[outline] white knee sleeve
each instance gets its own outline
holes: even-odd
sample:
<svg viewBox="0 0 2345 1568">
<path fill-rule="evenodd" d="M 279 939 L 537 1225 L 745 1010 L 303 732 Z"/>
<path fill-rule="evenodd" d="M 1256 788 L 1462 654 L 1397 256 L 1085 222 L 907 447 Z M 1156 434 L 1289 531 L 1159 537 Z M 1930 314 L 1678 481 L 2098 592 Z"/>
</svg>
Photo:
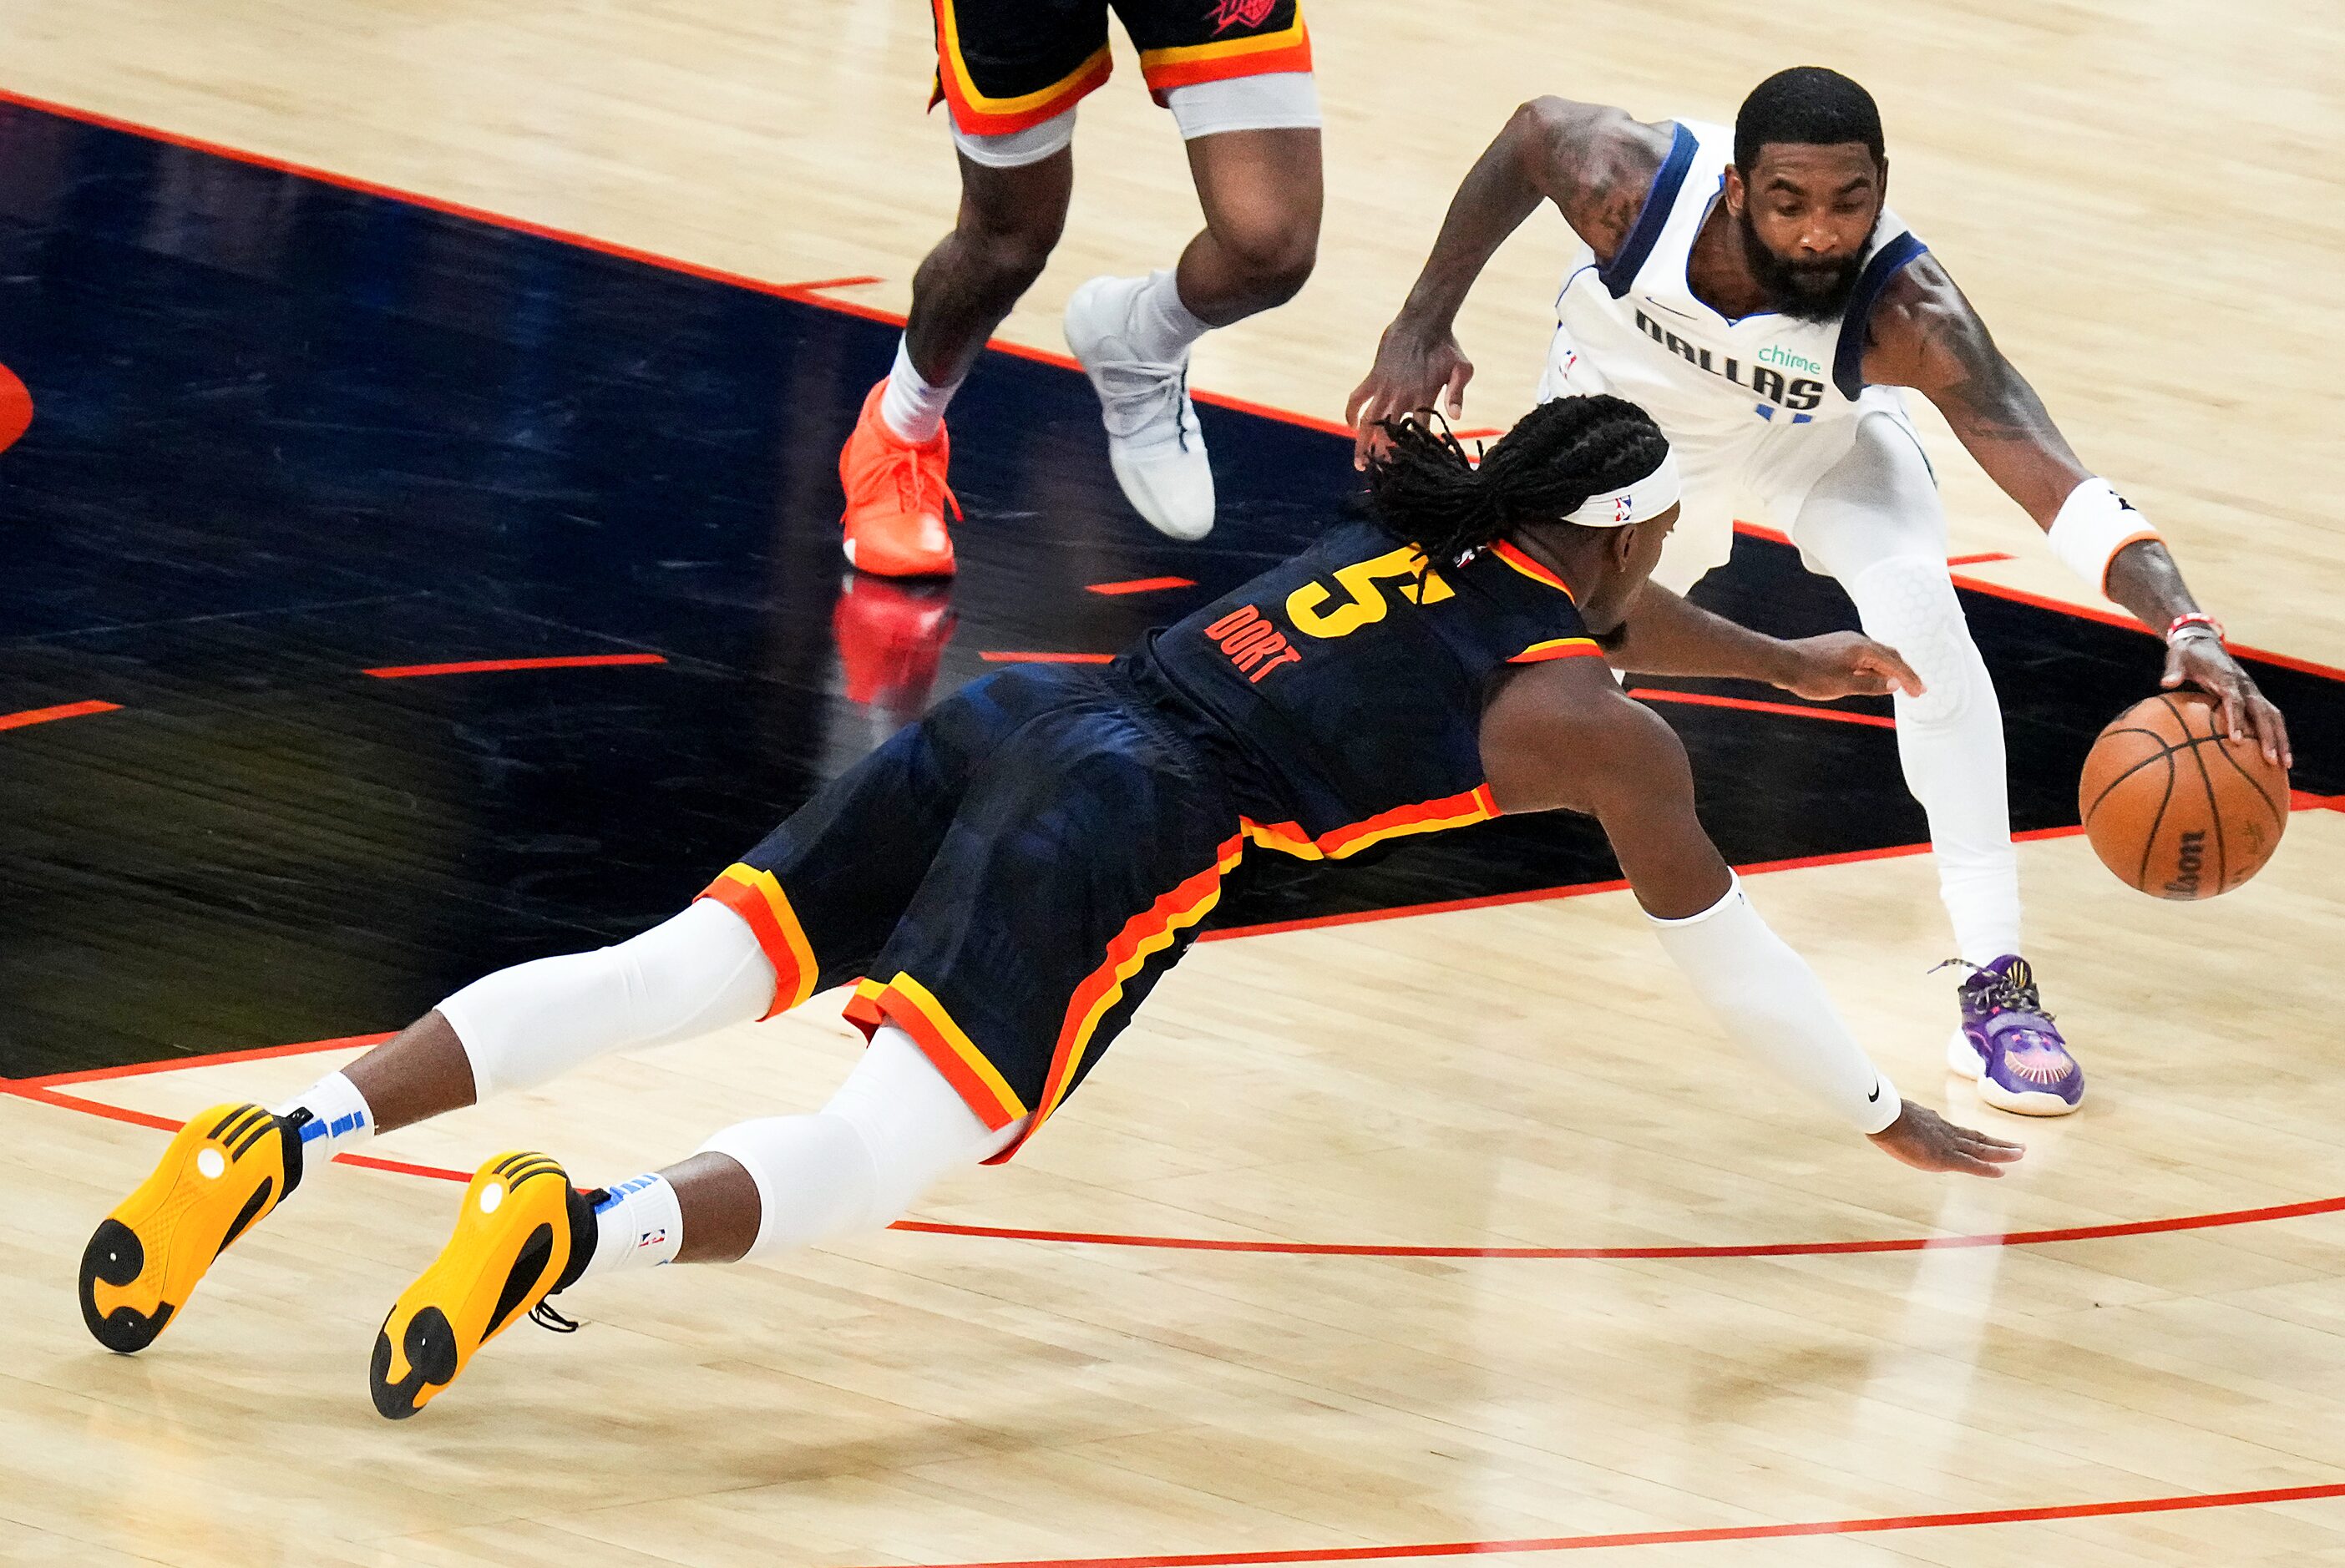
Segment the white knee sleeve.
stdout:
<svg viewBox="0 0 2345 1568">
<path fill-rule="evenodd" d="M 1945 523 L 1934 483 L 1911 429 L 1887 414 L 1864 415 L 1850 450 L 1813 487 L 1800 509 L 1792 532 L 1806 561 L 1837 578 L 1855 603 L 1865 632 L 1898 649 L 1924 679 L 1926 694 L 1894 698 L 1900 760 L 1908 786 L 1927 814 L 1943 896 L 1964 958 L 1983 964 L 2018 949 L 2021 921 L 2015 856 L 2010 838 L 2005 742 L 1999 703 L 1944 565 Z"/>
<path fill-rule="evenodd" d="M 1974 704 L 1995 705 L 1991 681 L 1974 644 L 1945 566 L 1941 560 L 1906 556 L 1880 561 L 1842 584 L 1856 605 L 1865 633 L 1895 648 L 1921 676 L 1926 691 L 1920 698 L 1898 697 L 1895 705 L 1900 724 L 1945 725 L 1957 723 Z"/>
<path fill-rule="evenodd" d="M 758 1119 L 726 1128 L 706 1141 L 701 1151 L 726 1154 L 748 1172 L 760 1196 L 760 1224 L 749 1256 L 766 1255 L 893 1224 L 936 1179 L 952 1170 L 979 1164 L 1008 1145 L 1023 1128 L 1024 1118 L 990 1130 L 903 1030 L 886 1024 L 832 1099 L 817 1114 Z"/>
<path fill-rule="evenodd" d="M 609 1050 L 673 1042 L 763 1017 L 774 996 L 776 975 L 746 922 L 721 905 L 703 899 L 655 927 L 612 947 L 530 962 L 490 975 L 456 992 L 438 1006 L 466 1051 L 479 1098 L 502 1089 L 533 1087 Z"/>
</svg>

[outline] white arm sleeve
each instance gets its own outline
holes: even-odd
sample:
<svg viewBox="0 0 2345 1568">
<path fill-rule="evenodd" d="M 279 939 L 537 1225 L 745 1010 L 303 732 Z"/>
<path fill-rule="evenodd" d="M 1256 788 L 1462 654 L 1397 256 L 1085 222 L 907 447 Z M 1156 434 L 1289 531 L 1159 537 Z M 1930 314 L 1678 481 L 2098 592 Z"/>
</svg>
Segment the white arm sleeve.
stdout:
<svg viewBox="0 0 2345 1568">
<path fill-rule="evenodd" d="M 1807 964 L 1767 926 L 1747 902 L 1738 877 L 1721 901 L 1700 914 L 1680 919 L 1653 919 L 1660 945 L 1688 977 L 1697 994 L 1727 1030 L 1777 1072 L 1822 1101 L 1863 1133 L 1878 1134 L 1897 1120 L 1903 1106 L 1896 1089 L 1866 1057 Z"/>
</svg>

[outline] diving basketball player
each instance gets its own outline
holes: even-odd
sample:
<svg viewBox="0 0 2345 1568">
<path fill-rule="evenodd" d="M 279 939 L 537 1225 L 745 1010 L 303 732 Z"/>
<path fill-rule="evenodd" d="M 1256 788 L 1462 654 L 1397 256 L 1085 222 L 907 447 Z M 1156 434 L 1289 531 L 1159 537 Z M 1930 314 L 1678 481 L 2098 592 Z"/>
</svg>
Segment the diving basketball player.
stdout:
<svg viewBox="0 0 2345 1568">
<path fill-rule="evenodd" d="M 1978 1080 L 1982 1099 L 2009 1111 L 2059 1116 L 2079 1105 L 2084 1076 L 2047 1012 L 2021 949 L 2021 901 L 2010 834 L 2001 711 L 1947 573 L 1945 522 L 1934 481 L 1897 388 L 1928 395 L 1987 474 L 2046 531 L 2056 555 L 2167 642 L 2164 685 L 2198 684 L 2218 696 L 2232 737 L 2253 734 L 2275 761 L 2289 754 L 2282 719 L 2224 646 L 2220 626 L 2198 607 L 2157 534 L 2107 481 L 2085 468 L 1948 275 L 1884 203 L 1887 167 L 1877 106 L 1864 88 L 1837 72 L 1802 66 L 1770 76 L 1742 104 L 1733 129 L 1686 120 L 1640 124 L 1618 109 L 1548 98 L 1522 106 L 1464 179 L 1422 272 L 1347 407 L 1365 461 L 1380 420 L 1445 400 L 1454 417 L 1472 370 L 1451 329 L 1457 310 L 1494 250 L 1544 200 L 1553 200 L 1583 243 L 1563 283 L 1541 399 L 1608 389 L 1646 407 L 1668 435 L 1686 474 L 1683 515 L 1653 579 L 1679 592 L 1729 560 L 1737 507 L 1749 504 L 1786 528 L 1810 569 L 1832 574 L 1852 597 L 1865 630 L 1903 651 L 1929 688 L 1894 700 L 1899 752 L 1907 784 L 1926 813 L 1943 893 L 1965 968 L 1948 1066 Z"/>
<path fill-rule="evenodd" d="M 1206 223 L 1172 268 L 1141 278 L 1095 278 L 1076 289 L 1065 310 L 1065 337 L 1101 399 L 1112 468 L 1130 503 L 1158 530 L 1179 540 L 1203 537 L 1214 521 L 1213 481 L 1185 379 L 1192 344 L 1204 333 L 1282 304 L 1301 288 L 1314 267 L 1322 205 L 1320 119 L 1307 35 L 1295 0 L 933 0 L 939 61 L 934 102 L 946 105 L 963 188 L 957 225 L 919 267 L 909 319 L 889 374 L 869 392 L 840 459 L 846 558 L 862 571 L 889 577 L 939 576 L 953 572 L 945 410 L 991 331 L 1040 275 L 1061 232 L 1071 195 L 1076 104 L 1109 77 L 1108 13 L 1112 7 L 1139 51 L 1142 77 L 1182 135 Z"/>
<path fill-rule="evenodd" d="M 680 1039 L 796 1007 L 818 989 L 856 980 L 848 1012 L 870 1047 L 823 1111 L 729 1127 L 681 1163 L 582 1195 L 551 1157 L 512 1152 L 475 1172 L 452 1240 L 391 1310 L 374 1349 L 370 1385 L 382 1414 L 404 1418 L 432 1398 L 506 1325 L 590 1275 L 674 1260 L 735 1260 L 887 1226 L 942 1173 L 1010 1157 L 1063 1104 L 1193 937 L 1248 844 L 1317 861 L 1512 812 L 1570 809 L 1598 817 L 1659 939 L 1715 1015 L 1771 1066 L 1893 1157 L 1923 1168 L 1992 1176 L 2021 1152 L 1904 1101 L 1866 1057 L 1805 965 L 1762 924 L 1697 821 L 1686 756 L 1669 726 L 1621 692 L 1607 667 L 1767 679 L 1815 699 L 1916 683 L 1894 652 L 1851 632 L 1785 643 L 1743 630 L 1644 585 L 1678 511 L 1678 477 L 1658 427 L 1620 399 L 1568 397 L 1536 409 L 1474 469 L 1456 443 L 1405 423 L 1370 471 L 1377 523 L 1354 522 L 1103 667 L 1017 668 L 973 683 L 819 793 L 675 917 L 615 947 L 520 965 L 464 986 L 402 1033 L 282 1108 L 217 1106 L 180 1130 L 153 1176 L 96 1229 L 79 1275 L 85 1320 L 110 1349 L 141 1350 L 175 1317 L 214 1257 L 342 1148 L 498 1090 L 537 1085 L 603 1052 Z"/>
</svg>

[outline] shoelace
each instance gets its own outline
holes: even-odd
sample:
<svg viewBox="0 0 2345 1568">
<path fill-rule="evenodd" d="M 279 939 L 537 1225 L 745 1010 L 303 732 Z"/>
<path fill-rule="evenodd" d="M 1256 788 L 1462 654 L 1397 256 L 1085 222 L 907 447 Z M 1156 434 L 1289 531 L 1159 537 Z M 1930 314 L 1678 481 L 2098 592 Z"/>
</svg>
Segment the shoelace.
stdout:
<svg viewBox="0 0 2345 1568">
<path fill-rule="evenodd" d="M 532 1308 L 528 1315 L 529 1320 L 540 1327 L 554 1332 L 566 1334 L 577 1331 L 581 1326 L 579 1322 L 568 1318 L 552 1307 L 549 1300 L 542 1300 Z"/>
<path fill-rule="evenodd" d="M 1187 420 L 1183 418 L 1187 364 L 1112 359 L 1093 367 L 1101 400 L 1104 423 L 1112 438 L 1129 440 L 1159 421 L 1171 421 L 1182 450 L 1187 450 L 1190 437 Z"/>
<path fill-rule="evenodd" d="M 898 494 L 899 508 L 908 513 L 918 514 L 924 511 L 923 501 L 928 484 L 926 471 L 922 464 L 908 451 L 893 466 Z M 945 507 L 949 508 L 954 520 L 960 521 L 963 514 L 957 498 L 949 484 L 939 482 L 937 487 Z"/>
<path fill-rule="evenodd" d="M 1966 989 L 1977 982 L 1979 976 L 1992 974 L 1992 980 L 1979 987 L 1979 994 L 1989 1012 L 2012 1011 L 2034 1014 L 2050 1021 L 2055 1017 L 2041 1005 L 2039 989 L 2032 980 L 2025 984 L 2015 981 L 2007 972 L 1996 973 L 1961 958 L 1953 958 L 1933 966 L 1930 974 L 1953 966 L 1971 969 L 1972 978 L 1964 983 Z"/>
</svg>

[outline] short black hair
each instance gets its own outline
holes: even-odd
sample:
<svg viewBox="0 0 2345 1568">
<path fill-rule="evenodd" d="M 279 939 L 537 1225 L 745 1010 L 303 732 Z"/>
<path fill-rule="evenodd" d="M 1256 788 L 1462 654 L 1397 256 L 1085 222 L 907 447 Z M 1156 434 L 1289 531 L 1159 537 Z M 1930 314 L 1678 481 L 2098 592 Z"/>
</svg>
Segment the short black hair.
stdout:
<svg viewBox="0 0 2345 1568">
<path fill-rule="evenodd" d="M 1659 468 L 1670 447 L 1659 426 L 1644 410 L 1618 397 L 1602 394 L 1558 399 L 1536 407 L 1474 462 L 1453 434 L 1414 417 L 1382 422 L 1389 444 L 1368 466 L 1371 512 L 1389 535 L 1419 547 L 1433 564 L 1448 565 L 1527 522 L 1557 523 L 1596 494 L 1629 485 Z"/>
<path fill-rule="evenodd" d="M 1851 78 L 1823 66 L 1799 66 L 1779 71 L 1758 85 L 1741 105 L 1734 126 L 1734 157 L 1737 167 L 1747 176 L 1763 147 L 1773 142 L 1818 145 L 1860 142 L 1866 146 L 1877 166 L 1884 161 L 1885 147 L 1877 104 L 1867 90 Z"/>
</svg>

